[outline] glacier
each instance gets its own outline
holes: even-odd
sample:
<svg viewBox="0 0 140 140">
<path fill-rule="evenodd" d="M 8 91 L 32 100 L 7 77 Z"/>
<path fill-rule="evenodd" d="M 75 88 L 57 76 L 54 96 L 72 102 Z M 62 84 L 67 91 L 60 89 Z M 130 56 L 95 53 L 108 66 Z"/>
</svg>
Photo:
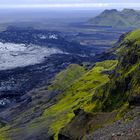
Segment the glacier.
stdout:
<svg viewBox="0 0 140 140">
<path fill-rule="evenodd" d="M 20 44 L 8 43 L 4 43 L 0 42 L 0 70 L 4 70 L 11 69 L 19 67 L 23 67 L 36 64 L 43 62 L 46 57 L 48 57 L 53 54 L 59 54 L 65 53 L 60 50 L 56 48 L 51 48 L 39 46 L 31 44 L 30 45 Z"/>
</svg>

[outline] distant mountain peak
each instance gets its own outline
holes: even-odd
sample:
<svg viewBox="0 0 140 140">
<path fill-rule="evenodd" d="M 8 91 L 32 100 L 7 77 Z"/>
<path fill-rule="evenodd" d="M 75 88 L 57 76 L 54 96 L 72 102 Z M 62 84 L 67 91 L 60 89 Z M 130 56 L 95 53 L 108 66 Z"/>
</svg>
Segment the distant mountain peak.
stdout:
<svg viewBox="0 0 140 140">
<path fill-rule="evenodd" d="M 123 12 L 137 12 L 133 9 L 130 9 L 126 8 L 121 11 Z"/>
<path fill-rule="evenodd" d="M 100 14 L 94 18 L 91 19 L 87 22 L 90 24 L 97 26 L 105 26 L 120 27 L 140 27 L 140 11 L 139 11 L 132 9 L 124 9 L 121 11 L 119 11 L 115 9 L 110 9 L 112 10 L 105 10 Z"/>
<path fill-rule="evenodd" d="M 104 13 L 107 13 L 118 12 L 116 9 L 112 9 L 110 10 L 104 10 L 103 14 Z"/>
</svg>

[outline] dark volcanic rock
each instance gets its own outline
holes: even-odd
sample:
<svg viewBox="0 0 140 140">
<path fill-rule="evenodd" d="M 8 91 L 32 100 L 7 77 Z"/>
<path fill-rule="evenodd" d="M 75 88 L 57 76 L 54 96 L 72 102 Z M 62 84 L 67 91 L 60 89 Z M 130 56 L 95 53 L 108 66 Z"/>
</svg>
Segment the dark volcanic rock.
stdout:
<svg viewBox="0 0 140 140">
<path fill-rule="evenodd" d="M 136 106 L 140 106 L 140 96 L 138 95 L 132 95 L 129 99 L 129 104 L 132 105 Z"/>
<path fill-rule="evenodd" d="M 90 51 L 91 49 L 87 47 L 83 47 L 80 43 L 73 41 L 69 41 L 64 38 L 61 32 L 55 31 L 39 30 L 24 28 L 9 27 L 7 30 L 0 33 L 0 42 L 7 43 L 24 44 L 28 45 L 32 44 L 46 47 L 51 48 L 56 48 L 61 50 L 62 51 L 75 54 L 85 55 L 90 55 Z"/>
<path fill-rule="evenodd" d="M 74 63 L 81 64 L 86 61 L 88 62 L 92 62 L 94 60 L 91 56 L 91 58 L 87 57 L 83 57 L 75 55 L 67 54 L 57 54 L 55 55 L 51 55 L 50 57 L 46 58 L 44 62 L 39 64 L 34 65 L 21 68 L 12 69 L 10 70 L 6 70 L 0 71 L 0 99 L 2 100 L 5 98 L 7 98 L 11 100 L 11 102 L 19 102 L 20 100 L 24 101 L 23 100 L 22 96 L 29 91 L 35 88 L 38 88 L 45 85 L 45 86 L 49 85 L 50 80 L 55 76 L 55 74 L 59 72 L 68 66 L 69 64 Z M 27 99 L 25 98 L 24 98 L 25 100 Z"/>
<path fill-rule="evenodd" d="M 2 92 L 8 93 L 8 91 L 12 91 L 9 93 L 24 93 L 34 88 L 36 88 L 47 84 L 52 77 L 54 77 L 55 74 L 63 69 L 71 63 L 76 63 L 80 64 L 85 61 L 91 61 L 92 61 L 92 57 L 91 59 L 90 58 L 77 56 L 71 55 L 59 55 L 55 54 L 57 55 L 53 55 L 48 58 L 46 58 L 45 62 L 36 65 L 24 67 L 25 68 L 16 68 L 16 69 L 0 71 L 0 83 L 1 81 L 0 89 L 2 89 Z M 12 90 L 9 90 L 10 89 Z M 17 92 L 14 92 L 15 91 Z"/>
<path fill-rule="evenodd" d="M 61 134 L 58 135 L 58 140 L 73 140 L 68 137 Z"/>
</svg>

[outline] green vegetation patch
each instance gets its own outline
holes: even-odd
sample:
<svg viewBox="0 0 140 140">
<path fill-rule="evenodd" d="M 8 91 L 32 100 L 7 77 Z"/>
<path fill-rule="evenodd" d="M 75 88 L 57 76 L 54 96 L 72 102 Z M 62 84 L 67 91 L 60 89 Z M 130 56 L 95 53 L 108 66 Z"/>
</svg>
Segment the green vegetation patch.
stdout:
<svg viewBox="0 0 140 140">
<path fill-rule="evenodd" d="M 89 107 L 87 106 L 92 99 L 95 89 L 103 85 L 109 81 L 109 79 L 108 74 L 103 73 L 103 71 L 109 71 L 113 69 L 117 64 L 117 61 L 115 60 L 108 60 L 106 61 L 97 63 L 95 67 L 91 70 L 86 73 L 78 79 L 69 87 L 64 91 L 64 93 L 57 97 L 57 103 L 50 107 L 51 108 L 46 109 L 43 115 L 43 117 L 45 117 L 48 122 L 50 133 L 54 134 L 55 136 L 54 135 L 55 140 L 57 140 L 57 134 L 58 134 L 60 129 L 64 127 L 67 123 L 69 123 L 74 116 L 75 116 L 73 112 L 75 110 L 79 108 L 85 109 L 84 108 L 84 106 L 87 110 L 91 110 L 89 109 L 93 107 L 92 106 L 90 103 Z"/>
<path fill-rule="evenodd" d="M 138 30 L 135 30 L 127 34 L 127 37 L 126 35 L 125 40 L 134 41 L 140 38 L 140 29 L 136 29 Z"/>
<path fill-rule="evenodd" d="M 84 68 L 83 67 L 78 65 L 79 64 L 72 64 L 70 65 L 63 71 L 56 75 L 54 80 L 51 85 L 50 85 L 48 89 L 51 91 L 57 90 L 61 91 L 66 89 L 68 87 L 78 78 L 86 72 Z"/>
<path fill-rule="evenodd" d="M 9 125 L 6 126 L 1 128 L 0 131 L 0 140 L 11 140 L 7 135 L 6 131 L 9 129 Z"/>
</svg>

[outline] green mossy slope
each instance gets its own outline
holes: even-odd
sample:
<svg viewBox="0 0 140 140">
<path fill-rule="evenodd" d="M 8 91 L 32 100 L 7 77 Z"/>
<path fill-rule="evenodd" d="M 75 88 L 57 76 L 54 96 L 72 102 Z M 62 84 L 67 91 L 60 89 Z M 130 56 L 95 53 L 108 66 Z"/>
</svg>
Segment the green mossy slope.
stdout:
<svg viewBox="0 0 140 140">
<path fill-rule="evenodd" d="M 132 96 L 140 95 L 140 53 L 140 30 L 136 30 L 128 34 L 127 35 L 121 43 L 120 47 L 122 48 L 120 53 L 118 57 L 119 57 L 119 63 L 116 69 L 115 70 L 114 74 L 113 74 L 110 82 L 107 86 L 106 90 L 103 92 L 106 92 L 107 97 L 103 102 L 104 107 L 102 107 L 106 110 L 109 110 L 116 109 L 122 105 L 126 102 L 128 102 L 130 101 Z"/>
<path fill-rule="evenodd" d="M 109 124 L 112 123 L 118 119 L 120 119 L 128 110 L 129 112 L 130 106 L 135 106 L 140 105 L 140 51 L 140 30 L 136 30 L 127 34 L 124 39 L 120 42 L 119 48 L 116 49 L 115 52 L 118 56 L 118 64 L 114 71 L 111 72 L 109 77 L 109 81 L 104 84 L 101 86 L 95 89 L 92 99 L 92 101 L 88 107 L 91 109 L 87 112 L 84 109 L 84 114 L 82 111 L 67 125 L 60 131 L 61 137 L 66 136 L 73 140 L 84 138 L 85 138 L 85 135 L 89 135 L 99 128 Z M 103 63 L 100 63 L 95 66 L 98 66 Z M 126 119 L 129 121 L 130 119 L 131 118 Z M 104 121 L 107 119 L 109 121 Z M 101 112 L 103 113 L 101 116 Z M 113 113 L 113 118 L 112 116 Z"/>
<path fill-rule="evenodd" d="M 52 83 L 48 88 L 50 91 L 63 91 L 71 85 L 72 85 L 73 82 L 82 75 L 86 72 L 84 68 L 76 64 L 73 64 L 69 65 L 66 69 L 55 76 L 55 79 Z"/>
<path fill-rule="evenodd" d="M 60 129 L 64 127 L 67 123 L 71 121 L 71 119 L 75 116 L 73 111 L 79 108 L 84 109 L 87 111 L 91 110 L 94 105 L 94 104 L 91 103 L 92 97 L 94 95 L 94 91 L 101 86 L 108 82 L 109 80 L 108 74 L 105 73 L 105 72 L 113 70 L 117 64 L 117 61 L 115 60 L 108 60 L 106 61 L 97 63 L 95 67 L 91 70 L 86 73 L 74 82 L 70 87 L 65 90 L 63 94 L 62 94 L 56 98 L 57 102 L 52 106 L 50 108 L 46 109 L 43 115 L 43 117 L 44 117 L 49 120 L 49 127 L 50 133 L 55 134 L 55 139 L 57 140 L 57 134 L 58 134 Z"/>
<path fill-rule="evenodd" d="M 119 61 L 118 65 L 115 70 L 113 74 L 111 75 L 111 79 L 109 83 L 104 87 L 104 90 L 100 89 L 101 90 L 97 91 L 97 97 L 99 93 L 106 96 L 106 99 L 101 101 L 103 105 L 102 108 L 104 110 L 112 110 L 119 107 L 125 103 L 128 102 L 128 97 L 130 100 L 131 96 L 140 94 L 140 81 L 139 83 L 140 77 L 140 72 L 139 74 L 140 66 L 140 30 L 138 29 L 127 34 L 124 39 L 120 42 L 120 46 L 119 47 L 116 51 L 118 56 L 118 61 Z"/>
</svg>

